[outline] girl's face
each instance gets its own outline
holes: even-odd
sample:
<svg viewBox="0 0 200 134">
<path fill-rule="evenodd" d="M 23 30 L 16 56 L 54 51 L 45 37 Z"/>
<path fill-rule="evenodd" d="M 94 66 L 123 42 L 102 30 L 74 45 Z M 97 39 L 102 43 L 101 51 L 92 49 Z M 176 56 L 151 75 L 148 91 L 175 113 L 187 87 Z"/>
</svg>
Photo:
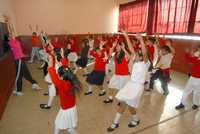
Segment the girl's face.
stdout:
<svg viewBox="0 0 200 134">
<path fill-rule="evenodd" d="M 120 52 L 122 48 L 121 47 L 118 43 L 116 47 L 116 52 Z"/>
<path fill-rule="evenodd" d="M 100 49 L 97 49 L 96 51 L 99 56 L 101 53 Z"/>
<path fill-rule="evenodd" d="M 140 52 L 136 52 L 135 59 L 136 62 L 143 61 L 143 56 L 138 53 Z"/>
<path fill-rule="evenodd" d="M 169 53 L 164 49 L 161 49 L 161 55 L 165 55 Z"/>
</svg>

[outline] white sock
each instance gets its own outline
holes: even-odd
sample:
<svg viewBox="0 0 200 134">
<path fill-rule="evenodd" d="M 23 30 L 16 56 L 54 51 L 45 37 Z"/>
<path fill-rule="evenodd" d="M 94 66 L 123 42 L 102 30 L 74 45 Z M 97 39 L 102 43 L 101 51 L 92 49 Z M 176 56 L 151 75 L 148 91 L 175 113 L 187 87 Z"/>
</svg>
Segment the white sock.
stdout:
<svg viewBox="0 0 200 134">
<path fill-rule="evenodd" d="M 60 133 L 60 129 L 56 128 L 54 128 L 54 134 L 59 134 Z"/>
<path fill-rule="evenodd" d="M 67 130 L 69 133 L 70 134 L 78 134 L 74 128 L 69 128 L 71 129 L 67 129 Z"/>
<path fill-rule="evenodd" d="M 88 92 L 92 92 L 92 87 L 93 86 L 89 85 L 88 90 Z"/>
<path fill-rule="evenodd" d="M 49 96 L 49 97 L 48 101 L 47 106 L 50 106 L 51 107 L 54 97 L 55 96 Z"/>
<path fill-rule="evenodd" d="M 112 100 L 113 100 L 113 97 L 111 96 L 107 97 Z"/>
<path fill-rule="evenodd" d="M 117 112 L 115 116 L 115 118 L 113 122 L 114 124 L 118 124 L 121 116 L 121 114 Z"/>
<path fill-rule="evenodd" d="M 134 114 L 132 117 L 132 121 L 136 121 L 136 122 L 140 120 L 138 116 L 136 115 L 138 114 Z"/>
</svg>

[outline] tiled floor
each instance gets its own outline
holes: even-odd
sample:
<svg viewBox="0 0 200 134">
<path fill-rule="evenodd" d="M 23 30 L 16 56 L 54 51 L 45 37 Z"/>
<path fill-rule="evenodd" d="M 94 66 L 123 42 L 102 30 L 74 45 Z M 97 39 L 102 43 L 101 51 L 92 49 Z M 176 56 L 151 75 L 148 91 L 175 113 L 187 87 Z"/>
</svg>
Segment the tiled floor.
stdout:
<svg viewBox="0 0 200 134">
<path fill-rule="evenodd" d="M 200 134 L 200 111 L 196 110 L 197 111 L 191 110 L 191 101 L 188 101 L 188 105 L 187 105 L 185 110 L 179 111 L 174 110 L 174 108 L 179 102 L 182 94 L 183 88 L 187 80 L 187 76 L 179 73 L 173 73 L 172 80 L 170 84 L 170 94 L 166 97 L 160 94 L 161 89 L 155 90 L 151 93 L 144 92 L 143 97 L 141 101 L 138 113 L 141 119 L 141 124 L 135 128 L 129 129 L 131 128 L 126 127 L 130 117 L 130 115 L 127 111 L 120 120 L 120 127 L 115 131 L 112 134 L 180 134 Z M 58 99 L 55 100 L 52 109 L 48 110 L 41 110 L 38 105 L 47 101 L 47 97 L 43 96 L 43 94 L 46 90 L 47 87 L 42 78 L 42 73 L 38 70 L 36 65 L 29 66 L 32 71 L 33 75 L 38 81 L 44 90 L 38 91 L 32 91 L 31 86 L 26 80 L 24 83 L 23 90 L 25 94 L 21 97 L 11 96 L 4 114 L 2 119 L 0 123 L 0 134 L 52 134 L 54 120 L 57 113 L 59 109 L 59 105 Z M 80 134 L 107 134 L 106 129 L 111 123 L 116 111 L 116 102 L 110 105 L 106 105 L 102 103 L 104 97 L 98 97 L 96 89 L 93 96 L 85 96 L 81 95 L 77 100 L 78 111 L 79 117 L 79 124 L 77 129 Z M 87 89 L 86 84 L 83 77 L 81 77 L 82 72 L 79 71 L 80 78 L 83 82 L 84 88 L 85 91 Z M 63 134 L 67 134 L 64 131 Z"/>
</svg>

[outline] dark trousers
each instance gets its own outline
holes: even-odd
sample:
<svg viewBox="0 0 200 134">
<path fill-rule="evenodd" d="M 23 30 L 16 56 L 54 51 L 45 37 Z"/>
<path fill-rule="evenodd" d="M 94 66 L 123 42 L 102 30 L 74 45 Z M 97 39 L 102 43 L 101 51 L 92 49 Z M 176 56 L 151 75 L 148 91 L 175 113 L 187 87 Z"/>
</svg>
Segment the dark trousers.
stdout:
<svg viewBox="0 0 200 134">
<path fill-rule="evenodd" d="M 161 86 L 164 92 L 166 93 L 170 92 L 168 90 L 168 86 L 169 76 L 167 76 L 161 71 L 163 70 L 158 70 L 151 76 L 150 81 L 150 89 L 153 89 L 154 83 L 155 80 L 159 79 L 161 83 Z"/>
<path fill-rule="evenodd" d="M 43 75 L 46 76 L 48 72 L 48 63 L 46 61 L 45 64 L 43 67 Z"/>
<path fill-rule="evenodd" d="M 15 82 L 16 86 L 16 90 L 17 92 L 21 92 L 22 90 L 22 79 L 23 77 L 31 83 L 33 84 L 37 83 L 32 77 L 32 76 L 27 66 L 24 61 L 22 61 L 21 59 L 19 60 L 14 61 L 16 62 L 16 78 Z"/>
</svg>

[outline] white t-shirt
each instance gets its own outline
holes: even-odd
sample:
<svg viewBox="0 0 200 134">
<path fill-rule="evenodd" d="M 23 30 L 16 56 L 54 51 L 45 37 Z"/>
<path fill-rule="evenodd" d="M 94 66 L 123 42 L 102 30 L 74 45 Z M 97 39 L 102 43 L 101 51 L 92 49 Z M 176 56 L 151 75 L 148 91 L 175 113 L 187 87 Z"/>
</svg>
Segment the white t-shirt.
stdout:
<svg viewBox="0 0 200 134">
<path fill-rule="evenodd" d="M 147 63 L 143 62 L 145 61 L 141 61 L 139 62 L 135 62 L 133 65 L 131 76 L 131 80 L 138 83 L 144 84 L 145 83 L 148 70 L 148 66 Z"/>
<path fill-rule="evenodd" d="M 162 55 L 157 65 L 157 67 L 161 68 L 162 69 L 166 69 L 171 68 L 171 67 L 172 60 L 174 56 L 172 53 L 168 53 L 170 54 Z"/>
</svg>

